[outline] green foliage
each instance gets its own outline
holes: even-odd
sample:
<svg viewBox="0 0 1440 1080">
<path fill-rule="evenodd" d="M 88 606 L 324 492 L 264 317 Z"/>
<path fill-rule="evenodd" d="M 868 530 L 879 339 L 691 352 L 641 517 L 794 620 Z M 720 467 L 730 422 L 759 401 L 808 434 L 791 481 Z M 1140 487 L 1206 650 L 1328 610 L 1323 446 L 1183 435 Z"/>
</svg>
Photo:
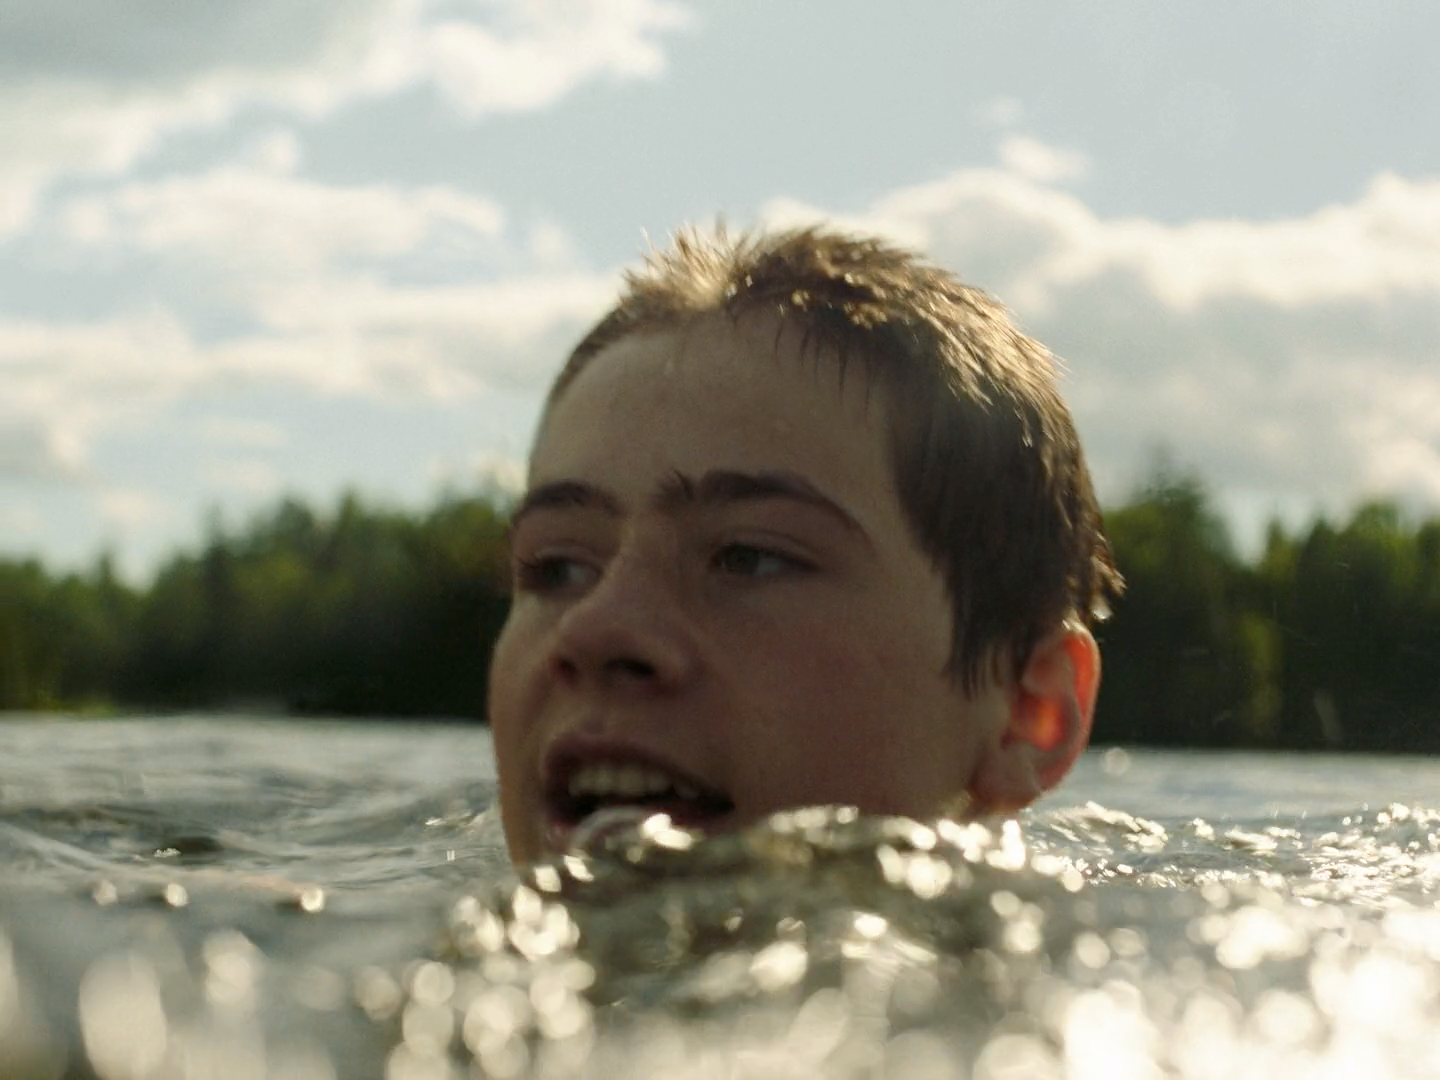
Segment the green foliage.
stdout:
<svg viewBox="0 0 1440 1080">
<path fill-rule="evenodd" d="M 506 612 L 505 513 L 496 501 L 448 498 L 422 518 L 368 508 L 348 495 L 331 518 L 290 500 L 234 535 L 215 527 L 202 552 L 172 558 L 144 593 L 130 594 L 115 583 L 107 562 L 88 578 L 49 579 L 36 562 L 0 564 L 0 664 L 5 708 L 44 708 L 73 705 L 102 695 L 131 707 L 208 708 L 244 705 L 351 714 L 483 716 L 488 650 Z"/>
<path fill-rule="evenodd" d="M 84 706 L 105 699 L 120 669 L 139 598 L 115 578 L 110 558 L 106 556 L 87 574 L 51 579 L 37 561 L 0 562 L 0 709 L 48 709 L 61 704 Z"/>
<path fill-rule="evenodd" d="M 1366 503 L 1339 529 L 1323 519 L 1294 536 L 1272 523 L 1263 556 L 1252 566 L 1238 560 L 1203 487 L 1193 478 L 1164 477 L 1107 518 L 1107 526 L 1128 587 L 1102 637 L 1106 668 L 1095 739 L 1181 746 L 1248 746 L 1409 751 L 1440 751 L 1440 520 L 1413 527 L 1392 503 Z"/>
<path fill-rule="evenodd" d="M 483 717 L 488 652 L 506 614 L 506 506 L 497 498 L 449 498 L 421 516 L 376 509 L 348 495 L 329 517 L 291 499 L 234 533 L 215 525 L 201 551 L 173 557 L 146 590 L 132 590 L 116 579 L 108 557 L 84 574 L 51 577 L 37 561 L 0 562 L 0 708 L 75 708 L 104 702 L 143 708 L 214 708 L 250 704 L 302 712 Z M 1193 478 L 1165 472 L 1127 504 L 1107 514 L 1107 526 L 1128 587 L 1101 633 L 1106 665 L 1095 740 L 1178 746 L 1440 750 L 1440 520 L 1413 525 L 1393 504 L 1367 503 L 1341 525 L 1322 520 L 1295 534 L 1274 523 L 1258 561 L 1241 561 L 1203 485 Z"/>
<path fill-rule="evenodd" d="M 1282 681 L 1281 744 L 1289 746 L 1336 746 L 1372 750 L 1440 750 L 1440 536 L 1440 522 L 1412 528 L 1394 505 L 1375 503 L 1362 506 L 1342 528 L 1318 521 L 1304 537 L 1288 538 L 1274 531 L 1259 573 L 1276 618 L 1285 631 L 1285 669 Z"/>
<path fill-rule="evenodd" d="M 1204 490 L 1195 479 L 1162 477 L 1130 504 L 1107 516 L 1107 528 L 1128 587 L 1104 633 L 1105 672 L 1100 734 L 1113 740 L 1187 746 L 1220 746 L 1263 743 L 1271 718 L 1255 686 L 1269 664 L 1270 635 L 1262 620 L 1246 619 L 1244 599 L 1251 590 L 1244 569 L 1237 562 L 1224 524 L 1209 506 Z"/>
</svg>

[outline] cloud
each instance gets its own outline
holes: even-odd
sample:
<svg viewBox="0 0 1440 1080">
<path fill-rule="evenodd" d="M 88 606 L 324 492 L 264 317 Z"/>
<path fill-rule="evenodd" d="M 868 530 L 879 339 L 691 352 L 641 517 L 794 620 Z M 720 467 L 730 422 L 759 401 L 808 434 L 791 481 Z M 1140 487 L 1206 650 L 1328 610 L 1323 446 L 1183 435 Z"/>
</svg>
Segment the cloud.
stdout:
<svg viewBox="0 0 1440 1080">
<path fill-rule="evenodd" d="M 527 470 L 526 462 L 517 458 L 488 451 L 470 455 L 460 462 L 444 457 L 436 457 L 429 462 L 427 473 L 432 483 L 440 489 L 479 490 L 508 500 L 524 492 Z"/>
<path fill-rule="evenodd" d="M 171 5 L 149 0 L 118 5 L 99 0 L 46 4 L 28 0 L 0 0 L 0 130 L 6 131 L 6 155 L 0 163 L 0 236 L 28 223 L 45 189 L 59 176 L 76 171 L 122 173 L 171 133 L 224 124 L 246 106 L 264 106 L 315 119 L 350 103 L 428 86 L 468 117 L 547 107 L 589 80 L 652 78 L 664 69 L 663 36 L 689 24 L 685 10 L 670 0 L 495 0 L 464 4 L 442 0 L 249 0 L 245 3 Z"/>
<path fill-rule="evenodd" d="M 169 516 L 168 507 L 164 501 L 147 491 L 127 488 L 113 488 L 100 493 L 98 497 L 99 515 L 105 523 L 127 527 L 147 525 L 162 521 Z"/>
<path fill-rule="evenodd" d="M 27 539 L 40 532 L 45 520 L 33 503 L 7 499 L 4 503 L 0 503 L 0 525 L 7 536 L 13 540 L 23 537 Z"/>
<path fill-rule="evenodd" d="M 1337 509 L 1372 491 L 1440 505 L 1440 185 L 1382 173 L 1350 202 L 1287 220 L 1162 222 L 1101 216 L 1061 183 L 1076 175 L 1083 158 L 1012 137 L 1001 146 L 1002 167 L 971 169 L 891 193 L 840 221 L 914 245 L 1010 302 L 1026 327 L 1069 361 L 1065 386 L 1107 498 L 1123 496 L 1159 446 L 1253 504 L 1292 504 L 1298 491 Z M 53 203 L 42 237 L 47 256 L 155 284 L 123 295 L 167 297 L 164 309 L 122 299 L 82 324 L 0 316 L 0 477 L 50 483 L 89 477 L 99 469 L 90 448 L 106 432 L 138 430 L 166 404 L 248 388 L 285 395 L 462 401 L 491 389 L 537 396 L 569 347 L 614 296 L 617 272 L 585 268 L 565 232 L 552 223 L 516 230 L 502 209 L 483 197 L 445 186 L 330 185 L 296 174 L 304 153 L 293 133 L 281 128 L 265 133 L 232 161 L 203 173 L 134 180 Z M 262 456 L 284 444 L 285 431 L 221 418 L 199 432 L 216 451 Z M 764 213 L 771 223 L 838 218 L 823 209 L 777 199 Z M 248 457 L 243 468 L 211 479 L 258 492 L 274 479 Z"/>
<path fill-rule="evenodd" d="M 459 399 L 493 387 L 538 391 L 583 328 L 614 295 L 615 276 L 577 268 L 570 242 L 554 225 L 512 238 L 498 206 L 448 187 L 329 186 L 286 172 L 295 156 L 282 132 L 261 141 L 260 152 L 203 174 L 134 182 L 58 204 L 45 252 L 62 266 L 104 266 L 101 279 L 116 288 L 133 277 L 156 283 L 137 295 L 164 295 L 168 306 L 133 310 L 120 287 L 113 311 L 83 324 L 0 317 L 0 476 L 59 479 L 85 477 L 91 466 L 89 448 L 101 433 L 134 428 L 175 399 L 250 387 L 284 388 L 286 393 Z M 206 432 L 212 438 L 258 438 L 233 427 Z"/>
<path fill-rule="evenodd" d="M 77 478 L 83 470 L 83 447 L 72 431 L 61 425 L 47 425 L 42 416 L 22 415 L 0 416 L 0 480 L 8 483 L 69 481 Z"/>
<path fill-rule="evenodd" d="M 23 0 L 0 0 L 0 21 L 6 31 L 0 41 L 0 84 L 21 84 L 39 79 L 102 82 L 113 86 L 178 84 L 215 69 L 281 70 L 309 63 L 350 37 L 354 48 L 385 8 L 378 0 L 249 0 L 245 3 L 174 5 L 161 0 L 129 0 L 122 6 L 95 0 L 74 0 L 62 5 Z"/>
<path fill-rule="evenodd" d="M 258 450 L 282 449 L 290 443 L 289 435 L 280 425 L 271 422 L 240 417 L 210 416 L 199 423 L 199 436 L 208 444 Z"/>
<path fill-rule="evenodd" d="M 1070 361 L 1065 385 L 1101 481 L 1115 498 L 1162 444 L 1227 491 L 1278 504 L 1303 491 L 1333 509 L 1377 492 L 1440 507 L 1440 182 L 1380 174 L 1354 201 L 1283 221 L 1204 220 L 1174 225 L 1149 220 L 1103 218 L 1016 154 L 1011 140 L 1005 169 L 971 169 L 892 193 L 842 221 L 913 245 L 1009 302 L 1025 326 Z M 769 222 L 793 223 L 834 216 L 792 201 L 775 201 L 764 212 Z"/>
<path fill-rule="evenodd" d="M 1000 147 L 1000 158 L 1005 167 L 1011 172 L 1042 183 L 1052 183 L 1065 180 L 1082 178 L 1088 172 L 1088 164 L 1084 156 L 1074 152 L 1058 150 L 1026 136 L 1014 136 L 1004 141 Z"/>
<path fill-rule="evenodd" d="M 1282 308 L 1356 299 L 1371 303 L 1393 294 L 1440 293 L 1440 181 L 1414 181 L 1390 174 L 1378 175 L 1355 203 L 1324 208 L 1305 218 L 1260 222 L 1231 220 L 1169 225 L 1146 219 L 1101 219 L 1075 196 L 1038 181 L 1028 168 L 1005 170 L 969 169 L 932 183 L 905 188 L 878 201 L 869 211 L 845 218 L 860 227 L 878 230 L 934 251 L 952 252 L 1003 280 L 1003 291 L 1028 307 L 1044 306 L 1063 293 L 1106 276 L 1134 276 L 1158 302 L 1178 310 L 1193 310 L 1206 301 L 1243 296 Z M 768 221 L 811 220 L 825 212 L 779 199 L 764 211 Z M 1010 139 L 1001 152 L 1015 148 Z"/>
<path fill-rule="evenodd" d="M 423 289 L 395 289 L 373 284 L 317 283 L 312 293 L 291 296 L 266 330 L 203 345 L 167 316 L 127 317 L 85 327 L 54 327 L 0 320 L 0 478 L 56 481 L 82 477 L 90 472 L 89 447 L 101 432 L 136 429 L 164 405 L 180 399 L 247 387 L 272 387 L 293 394 L 454 399 L 473 395 L 492 385 L 538 391 L 583 327 L 613 293 L 613 283 L 599 276 L 575 276 Z M 267 432 L 229 430 L 224 440 L 257 448 Z"/>
<path fill-rule="evenodd" d="M 193 383 L 201 370 L 200 359 L 185 329 L 168 315 L 153 313 L 90 326 L 56 326 L 18 320 L 0 320 L 0 478 L 11 480 L 79 480 L 88 474 L 87 446 L 95 426 L 121 413 L 132 415 L 173 395 L 180 387 Z"/>
<path fill-rule="evenodd" d="M 0 127 L 7 135 L 0 167 L 0 240 L 32 247 L 38 257 L 20 256 L 30 295 L 41 295 L 46 269 L 88 274 L 84 321 L 60 321 L 48 311 L 0 314 L 0 480 L 67 484 L 93 477 L 92 445 L 103 433 L 134 429 L 176 398 L 259 384 L 318 394 L 464 396 L 491 384 L 535 387 L 614 289 L 612 276 L 583 271 L 564 232 L 549 224 L 512 243 L 501 208 L 483 197 L 443 186 L 329 185 L 301 177 L 304 145 L 282 116 L 314 120 L 352 102 L 429 88 L 465 117 L 548 106 L 591 79 L 652 78 L 664 69 L 663 38 L 688 22 L 684 9 L 669 0 L 267 0 L 173 8 L 153 0 L 118 6 L 94 0 L 55 5 L 0 0 Z M 225 164 L 201 173 L 125 179 L 140 159 L 175 132 L 222 126 L 244 108 L 263 107 L 283 118 Z M 86 184 L 57 189 L 57 179 L 90 173 Z"/>
<path fill-rule="evenodd" d="M 269 497 L 279 492 L 283 486 L 284 480 L 278 469 L 270 462 L 244 459 L 227 459 L 209 463 L 203 470 L 207 485 L 214 490 L 236 492 L 258 497 Z"/>
<path fill-rule="evenodd" d="M 156 182 L 127 184 L 105 198 L 80 199 L 66 214 L 72 239 L 82 242 L 112 241 L 138 251 L 194 260 L 228 277 L 274 283 L 311 275 L 339 259 L 372 260 L 419 253 L 426 244 L 469 253 L 498 236 L 504 220 L 499 208 L 488 201 L 439 186 L 405 190 L 391 185 L 335 187 L 264 169 L 233 165 L 198 175 L 179 175 Z"/>
<path fill-rule="evenodd" d="M 532 0 L 502 7 L 504 28 L 485 27 L 472 20 L 444 17 L 412 25 L 409 40 L 392 54 L 391 63 L 414 79 L 430 78 L 453 102 L 471 114 L 541 108 L 552 103 L 582 81 L 604 75 L 621 78 L 654 77 L 664 69 L 664 56 L 653 35 L 689 25 L 682 8 L 653 0 L 594 0 L 578 4 L 565 0 Z"/>
</svg>

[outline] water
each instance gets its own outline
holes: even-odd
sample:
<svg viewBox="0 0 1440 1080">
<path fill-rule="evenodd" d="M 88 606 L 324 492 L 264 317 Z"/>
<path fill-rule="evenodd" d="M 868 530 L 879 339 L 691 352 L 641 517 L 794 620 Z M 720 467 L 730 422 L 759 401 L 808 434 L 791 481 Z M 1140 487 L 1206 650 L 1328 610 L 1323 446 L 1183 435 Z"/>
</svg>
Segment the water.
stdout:
<svg viewBox="0 0 1440 1080">
<path fill-rule="evenodd" d="M 677 1077 L 1055 1078 L 1440 1077 L 1440 760 L 1108 751 L 1087 756 L 1067 786 L 1014 824 L 961 827 L 806 811 L 737 837 L 703 842 L 652 819 L 603 833 L 588 851 L 514 878 L 492 810 L 494 771 L 487 731 L 463 726 L 211 719 L 0 723 L 0 1077 L 204 1078 Z"/>
</svg>

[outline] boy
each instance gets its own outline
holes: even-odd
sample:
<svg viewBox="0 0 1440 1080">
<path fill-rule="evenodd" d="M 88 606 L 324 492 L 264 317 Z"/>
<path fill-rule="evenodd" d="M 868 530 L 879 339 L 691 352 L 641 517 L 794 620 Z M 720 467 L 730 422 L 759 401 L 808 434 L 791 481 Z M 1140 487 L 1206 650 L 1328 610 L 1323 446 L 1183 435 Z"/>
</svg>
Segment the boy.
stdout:
<svg viewBox="0 0 1440 1080">
<path fill-rule="evenodd" d="M 514 600 L 492 660 L 489 702 L 506 839 L 517 865 L 566 850 L 575 829 L 602 808 L 640 806 L 707 832 L 734 830 L 788 807 L 840 803 L 871 813 L 924 817 L 1018 809 L 1061 780 L 1087 742 L 1101 667 L 1089 622 L 1119 586 L 1073 423 L 1056 390 L 1050 354 L 1015 329 L 999 305 L 914 256 L 880 242 L 817 229 L 731 239 L 689 232 L 627 277 L 622 299 L 577 346 L 550 391 L 512 528 Z"/>
</svg>

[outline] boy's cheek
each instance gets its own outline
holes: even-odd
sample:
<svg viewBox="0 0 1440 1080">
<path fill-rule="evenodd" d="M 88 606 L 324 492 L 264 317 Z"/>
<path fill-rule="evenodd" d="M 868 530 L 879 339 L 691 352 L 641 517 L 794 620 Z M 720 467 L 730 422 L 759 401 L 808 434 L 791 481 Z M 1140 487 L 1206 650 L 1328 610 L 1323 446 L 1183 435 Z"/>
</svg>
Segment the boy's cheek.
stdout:
<svg viewBox="0 0 1440 1080">
<path fill-rule="evenodd" d="M 535 646 L 524 634 L 508 622 L 495 647 L 489 674 L 487 701 L 487 716 L 490 724 L 500 781 L 511 789 L 518 789 L 525 765 L 522 759 L 528 742 L 529 714 L 535 711 L 533 704 L 526 704 L 536 696 L 529 685 L 534 679 L 533 664 L 540 662 Z"/>
<path fill-rule="evenodd" d="M 498 706 L 503 708 L 512 707 L 523 681 L 536 677 L 543 669 L 545 658 L 543 649 L 544 625 L 543 613 L 532 598 L 516 597 L 493 647 L 488 675 L 488 695 L 492 717 Z"/>
</svg>

